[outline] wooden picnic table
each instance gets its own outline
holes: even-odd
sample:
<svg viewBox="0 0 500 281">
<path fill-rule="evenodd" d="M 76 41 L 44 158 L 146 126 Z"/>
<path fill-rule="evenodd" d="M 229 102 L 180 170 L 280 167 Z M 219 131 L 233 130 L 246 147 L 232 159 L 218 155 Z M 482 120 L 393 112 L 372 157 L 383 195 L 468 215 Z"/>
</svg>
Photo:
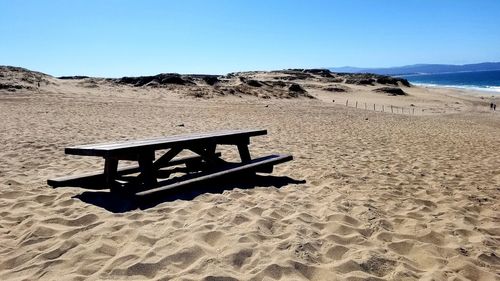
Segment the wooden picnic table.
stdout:
<svg viewBox="0 0 500 281">
<path fill-rule="evenodd" d="M 65 186 L 80 186 L 101 184 L 113 191 L 121 191 L 127 183 L 118 179 L 124 176 L 139 173 L 132 181 L 135 195 L 142 196 L 183 186 L 237 173 L 248 172 L 272 172 L 273 166 L 293 159 L 292 155 L 284 155 L 274 154 L 258 158 L 252 159 L 248 148 L 251 137 L 267 134 L 267 130 L 226 130 L 214 132 L 191 134 L 121 142 L 93 144 L 69 147 L 65 149 L 65 154 L 103 157 L 105 161 L 103 172 L 97 172 L 48 180 L 48 184 L 54 187 Z M 169 178 L 160 180 L 163 168 L 185 164 L 187 172 L 192 174 L 179 182 Z M 233 145 L 237 146 L 241 162 L 235 163 L 227 162 L 221 158 L 221 153 L 216 152 L 217 145 Z M 125 167 L 118 169 L 119 160 L 137 161 L 138 165 Z M 184 149 L 195 153 L 195 156 L 176 158 Z M 162 156 L 156 159 L 157 150 L 167 150 Z"/>
</svg>

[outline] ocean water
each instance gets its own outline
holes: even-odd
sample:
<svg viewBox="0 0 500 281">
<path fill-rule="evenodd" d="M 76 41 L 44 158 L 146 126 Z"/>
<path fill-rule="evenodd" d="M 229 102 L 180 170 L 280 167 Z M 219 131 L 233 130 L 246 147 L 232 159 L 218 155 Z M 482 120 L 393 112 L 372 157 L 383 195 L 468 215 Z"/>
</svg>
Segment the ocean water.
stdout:
<svg viewBox="0 0 500 281">
<path fill-rule="evenodd" d="M 491 92 L 490 93 L 500 95 L 500 70 L 495 71 L 464 72 L 453 73 L 433 74 L 406 75 L 401 77 L 405 78 L 412 83 L 430 86 L 452 87 L 479 90 Z"/>
</svg>

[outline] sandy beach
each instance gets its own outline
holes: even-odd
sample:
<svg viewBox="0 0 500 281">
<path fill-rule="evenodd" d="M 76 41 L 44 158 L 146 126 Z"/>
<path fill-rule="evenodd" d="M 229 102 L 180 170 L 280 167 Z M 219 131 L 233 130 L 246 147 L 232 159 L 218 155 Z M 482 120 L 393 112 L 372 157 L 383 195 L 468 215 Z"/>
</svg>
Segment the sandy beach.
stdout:
<svg viewBox="0 0 500 281">
<path fill-rule="evenodd" d="M 0 280 L 384 280 L 500 280 L 500 113 L 488 111 L 488 94 L 447 89 L 398 86 L 408 95 L 396 96 L 373 92 L 380 84 L 367 85 L 327 83 L 316 77 L 296 81 L 308 94 L 282 98 L 283 91 L 265 91 L 278 74 L 252 73 L 239 80 L 231 78 L 218 88 L 200 88 L 200 98 L 190 94 L 195 86 L 150 86 L 132 87 L 89 78 L 64 80 L 30 73 L 34 80 L 19 80 L 22 87 L 14 91 L 0 90 L 0 232 Z M 64 155 L 64 148 L 71 145 L 126 140 L 223 129 L 267 128 L 269 135 L 252 138 L 251 155 L 263 155 L 272 152 L 291 153 L 295 160 L 276 167 L 273 174 L 233 183 L 221 193 L 186 194 L 181 199 L 168 197 L 151 206 L 136 207 L 112 198 L 107 190 L 87 190 L 79 188 L 51 188 L 45 183 L 48 178 L 102 169 L 103 162 L 96 158 Z M 230 158 L 236 157 L 236 151 L 222 146 L 221 151 Z M 264 85 L 252 88 L 245 84 L 252 78 Z M 249 94 L 230 94 L 230 86 Z M 395 108 L 404 108 L 408 113 L 393 112 Z"/>
</svg>

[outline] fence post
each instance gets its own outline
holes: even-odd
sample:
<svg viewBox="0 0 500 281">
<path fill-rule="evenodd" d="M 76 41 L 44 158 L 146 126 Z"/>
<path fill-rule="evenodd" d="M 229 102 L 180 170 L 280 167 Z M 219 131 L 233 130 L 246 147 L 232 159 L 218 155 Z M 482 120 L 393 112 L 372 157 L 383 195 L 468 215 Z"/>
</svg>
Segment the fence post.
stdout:
<svg viewBox="0 0 500 281">
<path fill-rule="evenodd" d="M 357 109 L 358 105 L 358 102 L 356 100 L 356 104 L 355 106 Z"/>
<path fill-rule="evenodd" d="M 385 112 L 385 109 L 383 104 L 382 107 L 382 112 Z"/>
<path fill-rule="evenodd" d="M 346 101 L 346 106 L 348 106 L 348 98 Z"/>
<path fill-rule="evenodd" d="M 391 104 L 391 113 L 393 113 L 393 106 Z"/>
<path fill-rule="evenodd" d="M 374 103 L 374 111 L 376 111 L 376 107 Z"/>
<path fill-rule="evenodd" d="M 415 113 L 415 108 L 413 108 L 413 116 Z"/>
</svg>

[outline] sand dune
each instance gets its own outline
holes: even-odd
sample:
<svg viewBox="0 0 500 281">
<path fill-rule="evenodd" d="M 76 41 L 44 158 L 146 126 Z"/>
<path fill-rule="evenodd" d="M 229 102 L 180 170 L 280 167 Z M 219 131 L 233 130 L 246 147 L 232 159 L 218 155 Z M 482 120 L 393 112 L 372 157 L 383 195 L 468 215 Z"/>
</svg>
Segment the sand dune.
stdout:
<svg viewBox="0 0 500 281">
<path fill-rule="evenodd" d="M 318 99 L 287 100 L 244 98 L 195 99 L 175 96 L 164 90 L 129 89 L 101 86 L 88 91 L 73 87 L 70 81 L 55 91 L 0 93 L 1 143 L 0 168 L 0 280 L 303 280 L 500 280 L 500 200 L 500 119 L 498 114 L 475 110 L 476 98 L 465 97 L 450 90 L 409 89 L 409 98 L 438 108 L 449 102 L 459 101 L 463 110 L 458 113 L 411 116 L 356 109 L 329 102 L 328 93 L 303 86 Z M 91 191 L 73 188 L 50 189 L 44 182 L 49 178 L 101 168 L 103 163 L 97 159 L 64 155 L 63 148 L 68 145 L 214 130 L 229 128 L 267 128 L 270 135 L 255 138 L 250 151 L 255 155 L 277 152 L 292 153 L 296 160 L 277 167 L 273 175 L 235 183 L 222 193 L 207 193 L 187 199 L 163 198 L 158 205 L 138 207 L 116 198 L 112 201 L 105 191 Z M 425 97 L 430 91 L 438 91 L 437 102 Z M 223 154 L 235 157 L 233 148 L 222 148 Z M 355 91 L 350 96 L 367 96 L 369 92 Z"/>
</svg>

